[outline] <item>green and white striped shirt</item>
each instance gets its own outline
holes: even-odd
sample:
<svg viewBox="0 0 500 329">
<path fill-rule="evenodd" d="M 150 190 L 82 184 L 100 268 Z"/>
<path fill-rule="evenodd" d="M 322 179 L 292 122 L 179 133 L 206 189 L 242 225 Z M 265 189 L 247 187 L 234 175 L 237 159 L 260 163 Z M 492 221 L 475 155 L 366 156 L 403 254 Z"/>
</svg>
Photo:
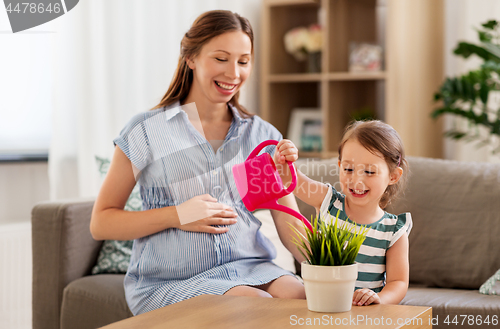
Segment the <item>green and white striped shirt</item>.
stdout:
<svg viewBox="0 0 500 329">
<path fill-rule="evenodd" d="M 367 288 L 371 289 L 377 293 L 381 291 L 385 284 L 386 260 L 386 252 L 405 232 L 410 233 L 412 226 L 411 213 L 404 213 L 397 216 L 389 213 L 385 212 L 383 217 L 379 220 L 371 224 L 365 226 L 370 229 L 364 242 L 359 251 L 356 261 L 358 264 L 358 276 L 355 289 Z M 321 217 L 327 221 L 335 221 L 336 214 L 340 210 L 338 221 L 339 226 L 343 225 L 345 221 L 350 230 L 357 224 L 349 219 L 344 211 L 345 207 L 345 196 L 328 184 L 330 188 L 321 206 L 320 211 Z"/>
</svg>

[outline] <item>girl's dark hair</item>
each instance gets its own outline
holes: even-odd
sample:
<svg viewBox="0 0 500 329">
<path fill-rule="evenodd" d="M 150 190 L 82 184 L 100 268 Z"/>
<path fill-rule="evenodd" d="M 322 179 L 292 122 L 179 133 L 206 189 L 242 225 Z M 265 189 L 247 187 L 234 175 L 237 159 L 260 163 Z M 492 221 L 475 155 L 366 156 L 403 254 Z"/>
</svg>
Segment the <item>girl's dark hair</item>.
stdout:
<svg viewBox="0 0 500 329">
<path fill-rule="evenodd" d="M 181 41 L 181 49 L 177 68 L 170 85 L 166 93 L 159 104 L 153 108 L 153 110 L 162 107 L 170 105 L 178 101 L 182 102 L 188 95 L 192 85 L 193 77 L 193 73 L 186 62 L 187 58 L 194 58 L 199 55 L 203 46 L 213 38 L 227 32 L 242 31 L 250 38 L 252 48 L 251 52 L 253 55 L 253 48 L 254 40 L 252 27 L 247 19 L 233 12 L 224 10 L 214 10 L 203 13 L 199 16 L 185 35 Z M 232 105 L 237 109 L 243 117 L 250 117 L 254 115 L 250 113 L 238 102 L 239 94 L 239 90 L 229 102 Z"/>
<path fill-rule="evenodd" d="M 340 162 L 342 158 L 342 151 L 345 144 L 348 140 L 355 139 L 370 152 L 376 155 L 382 155 L 388 166 L 390 173 L 399 166 L 403 169 L 403 174 L 399 181 L 395 184 L 388 186 L 383 195 L 379 204 L 382 209 L 386 208 L 389 204 L 399 193 L 403 191 L 407 182 L 409 166 L 406 159 L 402 141 L 398 133 L 389 125 L 378 120 L 370 121 L 353 121 L 345 129 L 341 142 L 338 148 Z"/>
</svg>

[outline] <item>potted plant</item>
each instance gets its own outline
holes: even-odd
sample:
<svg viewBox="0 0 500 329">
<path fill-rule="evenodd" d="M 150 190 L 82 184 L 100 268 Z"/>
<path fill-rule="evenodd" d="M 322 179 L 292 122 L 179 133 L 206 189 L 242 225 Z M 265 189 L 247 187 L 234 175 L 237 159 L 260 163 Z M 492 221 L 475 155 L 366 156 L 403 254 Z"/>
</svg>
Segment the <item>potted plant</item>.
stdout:
<svg viewBox="0 0 500 329">
<path fill-rule="evenodd" d="M 306 260 L 301 265 L 301 275 L 304 281 L 308 310 L 319 312 L 345 312 L 351 309 L 355 283 L 358 273 L 355 261 L 361 246 L 365 239 L 369 229 L 364 226 L 351 225 L 345 222 L 339 227 L 338 222 L 338 211 L 334 222 L 327 222 L 316 218 L 312 231 L 306 230 L 306 237 L 295 228 L 296 237 L 292 240 Z"/>
<path fill-rule="evenodd" d="M 500 91 L 500 24 L 495 19 L 482 24 L 482 28 L 477 30 L 480 44 L 473 44 L 466 42 L 460 42 L 454 51 L 456 55 L 466 58 L 474 54 L 484 61 L 478 70 L 474 70 L 460 76 L 446 78 L 439 90 L 434 96 L 434 101 L 442 101 L 443 106 L 433 111 L 432 117 L 436 118 L 444 114 L 451 114 L 468 120 L 469 126 L 467 130 L 455 128 L 445 132 L 445 136 L 456 140 L 473 141 L 479 141 L 478 146 L 492 145 L 492 153 L 500 153 L 500 145 L 493 145 L 496 139 L 497 144 L 500 136 L 500 104 L 487 104 L 492 91 Z M 484 128 L 485 133 L 481 133 L 480 127 Z"/>
</svg>

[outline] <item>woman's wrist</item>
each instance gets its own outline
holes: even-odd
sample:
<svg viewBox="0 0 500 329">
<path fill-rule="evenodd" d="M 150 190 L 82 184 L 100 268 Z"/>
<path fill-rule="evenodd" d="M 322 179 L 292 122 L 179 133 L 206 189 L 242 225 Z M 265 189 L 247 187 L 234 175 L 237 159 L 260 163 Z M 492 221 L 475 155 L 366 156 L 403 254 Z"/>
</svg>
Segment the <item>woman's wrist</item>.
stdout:
<svg viewBox="0 0 500 329">
<path fill-rule="evenodd" d="M 181 225 L 179 215 L 177 210 L 177 206 L 169 206 L 164 208 L 164 213 L 162 217 L 164 218 L 165 228 L 166 229 L 174 228 L 179 229 Z"/>
</svg>

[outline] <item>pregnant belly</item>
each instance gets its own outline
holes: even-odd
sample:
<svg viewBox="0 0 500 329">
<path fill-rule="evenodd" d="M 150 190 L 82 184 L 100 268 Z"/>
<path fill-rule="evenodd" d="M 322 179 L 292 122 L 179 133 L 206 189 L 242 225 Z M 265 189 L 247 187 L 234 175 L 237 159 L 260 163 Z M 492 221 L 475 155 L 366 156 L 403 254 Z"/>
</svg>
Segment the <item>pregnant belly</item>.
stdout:
<svg viewBox="0 0 500 329">
<path fill-rule="evenodd" d="M 183 280 L 189 278 L 216 266 L 217 257 L 213 240 L 210 234 L 191 232 L 187 232 L 176 229 L 170 229 L 151 236 L 150 237 L 140 257 L 138 270 L 140 275 L 166 280 Z"/>
</svg>

